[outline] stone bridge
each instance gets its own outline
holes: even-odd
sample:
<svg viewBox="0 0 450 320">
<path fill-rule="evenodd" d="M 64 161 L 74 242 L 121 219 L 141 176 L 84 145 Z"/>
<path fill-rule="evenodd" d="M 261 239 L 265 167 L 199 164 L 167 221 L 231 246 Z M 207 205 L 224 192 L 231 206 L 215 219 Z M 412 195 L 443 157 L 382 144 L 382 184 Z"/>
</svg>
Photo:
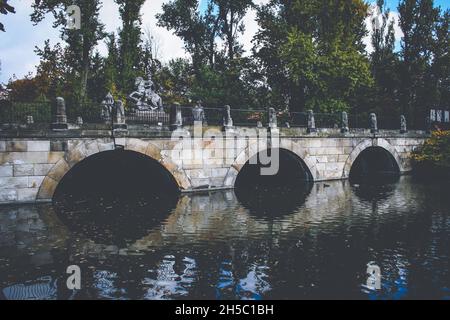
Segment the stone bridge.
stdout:
<svg viewBox="0 0 450 320">
<path fill-rule="evenodd" d="M 63 132 L 47 130 L 20 133 L 0 132 L 0 203 L 46 202 L 51 201 L 59 183 L 70 170 L 79 163 L 96 154 L 117 149 L 136 152 L 156 161 L 171 174 L 182 192 L 189 192 L 233 188 L 241 169 L 256 155 L 273 148 L 291 154 L 302 163 L 312 180 L 319 181 L 347 179 L 354 162 L 362 152 L 369 148 L 377 148 L 389 154 L 402 174 L 411 171 L 409 156 L 414 149 L 422 144 L 428 136 L 424 131 L 412 131 L 406 132 L 381 130 L 375 133 L 364 129 L 356 129 L 343 133 L 338 129 L 319 129 L 313 133 L 308 133 L 305 128 L 284 128 L 273 130 L 265 128 L 236 128 L 224 134 L 220 127 L 207 127 L 198 135 L 193 127 L 180 129 L 180 133 L 174 134 L 170 131 L 158 131 L 130 126 L 127 131 L 114 139 L 105 132 L 93 130 L 67 130 Z"/>
</svg>

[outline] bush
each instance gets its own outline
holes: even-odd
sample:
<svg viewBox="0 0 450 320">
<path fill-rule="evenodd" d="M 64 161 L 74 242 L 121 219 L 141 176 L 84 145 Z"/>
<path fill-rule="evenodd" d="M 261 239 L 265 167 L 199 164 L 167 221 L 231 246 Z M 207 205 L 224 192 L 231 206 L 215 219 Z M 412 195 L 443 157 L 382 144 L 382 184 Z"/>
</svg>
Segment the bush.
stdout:
<svg viewBox="0 0 450 320">
<path fill-rule="evenodd" d="M 412 157 L 413 163 L 416 169 L 418 169 L 424 173 L 430 172 L 439 172 L 448 177 L 450 173 L 450 131 L 437 130 L 433 132 L 431 137 L 425 142 L 423 146 L 413 152 Z"/>
</svg>

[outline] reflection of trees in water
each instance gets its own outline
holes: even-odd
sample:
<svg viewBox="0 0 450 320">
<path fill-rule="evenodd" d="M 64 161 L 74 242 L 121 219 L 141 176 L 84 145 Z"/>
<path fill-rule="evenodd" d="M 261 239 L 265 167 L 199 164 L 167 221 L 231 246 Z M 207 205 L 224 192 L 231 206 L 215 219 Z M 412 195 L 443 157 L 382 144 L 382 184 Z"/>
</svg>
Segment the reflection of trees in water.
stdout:
<svg viewBox="0 0 450 320">
<path fill-rule="evenodd" d="M 59 217 L 70 230 L 82 236 L 101 244 L 110 245 L 126 246 L 127 243 L 131 243 L 144 236 L 156 227 L 160 226 L 162 222 L 176 206 L 177 201 L 177 197 L 152 198 L 137 198 L 135 197 L 123 198 L 117 199 L 113 199 L 97 198 L 93 201 L 83 202 L 59 203 L 54 207 Z"/>
<path fill-rule="evenodd" d="M 25 213 L 0 215 L 0 222 L 10 229 L 0 233 L 2 247 L 9 246 L 37 254 L 22 260 L 12 260 L 11 267 L 0 266 L 1 274 L 10 274 L 15 267 L 19 270 L 33 268 L 37 260 L 44 269 L 21 276 L 15 284 L 4 282 L 4 289 L 48 274 L 48 269 L 63 264 L 59 275 L 64 275 L 62 268 L 70 264 L 81 264 L 87 292 L 82 292 L 83 297 L 151 299 L 167 299 L 189 297 L 244 298 L 255 299 L 295 294 L 298 298 L 324 295 L 325 285 L 336 285 L 335 291 L 328 287 L 329 297 L 335 297 L 343 287 L 358 290 L 366 280 L 364 272 L 366 263 L 373 260 L 380 264 L 384 275 L 383 286 L 388 289 L 376 297 L 393 297 L 411 283 L 423 283 L 422 276 L 432 278 L 431 273 L 441 279 L 448 276 L 449 262 L 434 258 L 448 256 L 445 237 L 449 230 L 444 217 L 428 214 L 435 210 L 444 191 L 427 192 L 420 186 L 405 182 L 388 186 L 389 194 L 386 198 L 383 189 L 379 190 L 381 199 L 373 212 L 370 202 L 356 195 L 347 181 L 340 181 L 315 184 L 299 209 L 274 219 L 254 215 L 241 205 L 232 191 L 198 195 L 185 195 L 180 198 L 177 206 L 164 221 L 135 242 L 122 245 L 98 243 L 80 233 L 76 233 L 66 242 L 68 231 L 54 213 L 36 211 L 25 219 Z M 10 235 L 21 231 L 20 243 Z M 15 218 L 4 222 L 6 216 Z M 417 214 L 422 209 L 428 213 Z"/>
<path fill-rule="evenodd" d="M 18 284 L 3 288 L 2 292 L 5 298 L 9 300 L 57 300 L 57 287 L 56 280 L 54 280 L 50 277 L 44 277 L 38 279 L 34 281 L 30 281 L 23 284 Z"/>
<path fill-rule="evenodd" d="M 250 189 L 240 188 L 236 189 L 236 194 L 238 199 L 244 207 L 248 209 L 251 214 L 257 217 L 266 217 L 279 218 L 287 214 L 291 214 L 301 207 L 306 200 L 313 186 L 312 183 L 304 182 L 306 183 L 293 187 L 282 187 L 266 189 Z"/>
<path fill-rule="evenodd" d="M 233 272 L 233 264 L 229 261 L 225 261 L 221 263 L 218 274 L 218 280 L 216 286 L 216 298 L 221 299 L 246 299 L 259 300 L 263 298 L 263 295 L 271 290 L 271 286 L 268 280 L 268 273 L 270 272 L 270 268 L 264 265 L 251 264 L 248 269 L 247 274 L 240 278 L 236 278 L 236 276 Z"/>
<path fill-rule="evenodd" d="M 144 299 L 167 299 L 180 298 L 184 296 L 188 296 L 190 288 L 196 279 L 197 268 L 196 261 L 191 258 L 185 257 L 181 260 L 183 265 L 181 272 L 177 273 L 175 270 L 176 261 L 175 256 L 165 256 L 163 260 L 158 264 L 157 268 L 153 270 L 149 270 L 150 275 L 146 276 L 142 282 L 144 286 Z"/>
</svg>

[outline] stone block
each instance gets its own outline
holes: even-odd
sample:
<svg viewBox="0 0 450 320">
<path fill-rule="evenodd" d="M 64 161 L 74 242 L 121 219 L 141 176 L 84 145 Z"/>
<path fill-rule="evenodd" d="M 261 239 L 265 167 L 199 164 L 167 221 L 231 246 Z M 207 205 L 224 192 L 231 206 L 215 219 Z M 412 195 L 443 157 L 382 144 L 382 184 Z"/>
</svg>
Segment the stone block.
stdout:
<svg viewBox="0 0 450 320">
<path fill-rule="evenodd" d="M 54 165 L 53 163 L 51 164 L 35 164 L 34 167 L 34 175 L 37 176 L 46 176 L 51 169 Z"/>
<path fill-rule="evenodd" d="M 50 151 L 63 152 L 67 151 L 67 147 L 68 147 L 67 141 L 51 141 L 50 144 Z"/>
<path fill-rule="evenodd" d="M 1 177 L 0 180 L 0 189 L 12 189 L 27 188 L 28 186 L 28 177 Z"/>
<path fill-rule="evenodd" d="M 30 176 L 34 175 L 34 165 L 32 164 L 25 164 L 21 165 L 14 165 L 14 176 L 17 177 Z"/>
<path fill-rule="evenodd" d="M 31 188 L 38 188 L 40 187 L 42 183 L 45 178 L 45 176 L 29 176 L 28 179 L 28 187 Z"/>
<path fill-rule="evenodd" d="M 222 177 L 222 178 L 226 176 L 228 172 L 229 169 L 227 168 L 213 168 L 215 169 L 211 169 L 211 177 L 215 178 Z"/>
<path fill-rule="evenodd" d="M 4 166 L 0 166 L 0 177 L 12 177 L 13 175 L 13 166 L 11 165 L 2 165 Z"/>
<path fill-rule="evenodd" d="M 0 153 L 0 165 L 11 164 L 18 164 L 16 165 L 25 164 L 48 163 L 48 158 L 49 152 L 6 152 L 4 153 Z"/>
<path fill-rule="evenodd" d="M 210 179 L 210 183 L 211 187 L 220 188 L 224 187 L 224 177 L 220 177 L 216 178 L 212 178 Z"/>
<path fill-rule="evenodd" d="M 17 190 L 15 189 L 2 189 L 4 190 L 0 190 L 0 202 L 16 202 L 17 200 Z M 1 184 L 0 186 L 1 188 Z"/>
<path fill-rule="evenodd" d="M 36 199 L 37 194 L 39 190 L 38 188 L 25 188 L 23 189 L 18 189 L 17 192 L 18 195 L 17 200 L 20 201 L 35 201 Z"/>
<path fill-rule="evenodd" d="M 27 151 L 32 152 L 36 152 L 40 151 L 49 152 L 50 150 L 50 141 L 45 141 L 34 140 L 30 141 L 27 141 Z"/>
<path fill-rule="evenodd" d="M 58 182 L 53 179 L 49 177 L 46 177 L 42 183 L 38 194 L 37 197 L 38 200 L 51 200 L 58 184 Z"/>
<path fill-rule="evenodd" d="M 204 188 L 208 188 L 210 185 L 210 179 L 208 178 L 204 178 L 202 179 L 191 179 L 191 186 L 194 188 L 200 188 L 200 187 Z"/>
<path fill-rule="evenodd" d="M 157 147 L 151 143 L 149 143 L 147 148 L 145 152 L 146 155 L 157 161 L 161 161 L 162 157 L 161 150 Z"/>
<path fill-rule="evenodd" d="M 6 147 L 5 151 L 14 152 L 26 152 L 27 150 L 27 142 L 25 141 L 7 141 L 6 143 Z"/>
<path fill-rule="evenodd" d="M 54 164 L 58 162 L 60 160 L 64 158 L 65 153 L 63 152 L 49 152 L 47 156 L 47 162 L 44 163 L 50 164 Z"/>
<path fill-rule="evenodd" d="M 100 142 L 100 140 L 97 144 L 98 146 L 99 152 L 110 151 L 114 150 L 114 146 L 113 142 L 106 142 L 108 141 Z"/>
<path fill-rule="evenodd" d="M 130 138 L 126 140 L 126 147 L 125 145 L 126 150 L 130 150 L 143 154 L 145 154 L 149 143 L 145 141 L 138 139 L 134 139 Z"/>
<path fill-rule="evenodd" d="M 61 159 L 61 160 L 57 162 L 48 174 L 49 177 L 58 182 L 59 182 L 70 169 L 69 164 L 63 159 Z"/>
<path fill-rule="evenodd" d="M 186 173 L 191 180 L 194 179 L 206 179 L 210 177 L 211 175 L 211 169 L 194 169 L 190 170 L 186 170 L 185 169 Z"/>
</svg>

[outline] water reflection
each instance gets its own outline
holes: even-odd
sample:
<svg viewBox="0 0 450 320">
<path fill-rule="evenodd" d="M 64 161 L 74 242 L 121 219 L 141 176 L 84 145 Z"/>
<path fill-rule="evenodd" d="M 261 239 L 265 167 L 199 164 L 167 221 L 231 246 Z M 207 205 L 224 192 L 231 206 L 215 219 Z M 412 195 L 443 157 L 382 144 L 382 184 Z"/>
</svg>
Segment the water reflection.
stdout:
<svg viewBox="0 0 450 320">
<path fill-rule="evenodd" d="M 176 204 L 170 209 L 161 210 L 161 215 L 150 224 L 140 219 L 145 216 L 151 220 L 155 211 L 152 206 L 127 206 L 119 204 L 108 212 L 120 212 L 119 222 L 114 229 L 106 220 L 107 238 L 99 224 L 94 229 L 91 217 L 83 211 L 78 217 L 73 207 L 53 207 L 49 205 L 0 207 L 0 284 L 2 297 L 6 299 L 66 299 L 71 297 L 94 299 L 168 299 L 191 298 L 199 299 L 332 298 L 402 299 L 407 298 L 444 298 L 449 296 L 449 258 L 447 245 L 449 238 L 449 208 L 445 190 L 448 186 L 416 183 L 406 176 L 398 181 L 376 186 L 372 186 L 341 181 L 314 184 L 305 195 L 301 193 L 290 210 L 281 209 L 282 214 L 268 216 L 256 200 L 245 202 L 232 191 L 180 196 Z M 66 267 L 73 264 L 81 265 L 82 273 L 82 290 L 74 294 L 64 288 Z M 365 286 L 367 280 L 366 269 L 368 261 L 377 264 L 382 272 L 382 290 L 369 290 Z M 279 208 L 284 208 L 285 199 L 279 198 Z M 136 218 L 126 219 L 128 213 Z M 87 227 L 79 229 L 83 222 Z"/>
</svg>

